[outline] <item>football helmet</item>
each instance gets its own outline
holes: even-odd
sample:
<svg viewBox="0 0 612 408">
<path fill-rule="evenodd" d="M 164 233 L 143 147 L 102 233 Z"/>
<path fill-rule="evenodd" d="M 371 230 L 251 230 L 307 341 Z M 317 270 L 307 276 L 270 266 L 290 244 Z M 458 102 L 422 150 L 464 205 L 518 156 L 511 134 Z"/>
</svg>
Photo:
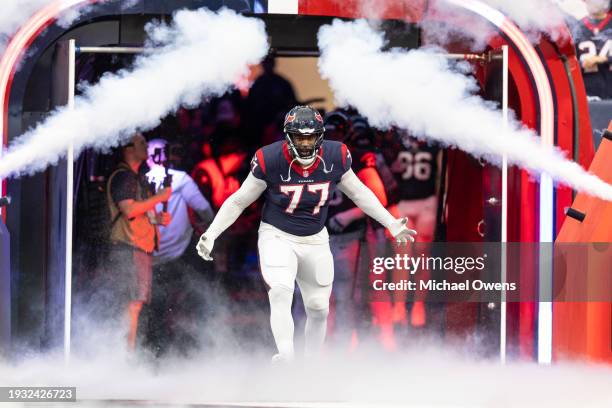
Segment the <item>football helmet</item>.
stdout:
<svg viewBox="0 0 612 408">
<path fill-rule="evenodd" d="M 323 137 L 325 129 L 323 119 L 320 113 L 315 109 L 309 106 L 296 106 L 286 114 L 284 122 L 284 131 L 289 150 L 294 159 L 303 165 L 309 165 L 315 160 L 323 141 Z"/>
<path fill-rule="evenodd" d="M 372 148 L 374 144 L 374 133 L 366 118 L 358 115 L 350 116 L 350 124 L 345 141 L 346 144 L 352 147 L 367 148 Z"/>
<path fill-rule="evenodd" d="M 334 110 L 326 114 L 324 118 L 324 124 L 325 128 L 326 136 L 328 140 L 334 140 L 344 142 L 348 129 L 350 123 L 349 118 L 346 113 L 340 110 Z"/>
</svg>

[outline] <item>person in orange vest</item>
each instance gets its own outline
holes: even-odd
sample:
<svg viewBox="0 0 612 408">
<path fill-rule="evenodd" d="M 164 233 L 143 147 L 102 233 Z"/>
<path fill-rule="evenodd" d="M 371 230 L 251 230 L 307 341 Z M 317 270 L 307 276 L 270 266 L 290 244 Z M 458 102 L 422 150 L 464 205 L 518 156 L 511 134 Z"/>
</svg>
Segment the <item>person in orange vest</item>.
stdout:
<svg viewBox="0 0 612 408">
<path fill-rule="evenodd" d="M 169 200 L 172 192 L 170 187 L 161 189 L 156 195 L 151 192 L 140 166 L 148 159 L 147 142 L 142 134 L 136 133 L 127 144 L 117 150 L 120 162 L 107 181 L 107 200 L 111 217 L 111 247 L 108 260 L 109 266 L 109 277 L 112 282 L 113 300 L 127 304 L 126 315 L 128 324 L 127 343 L 129 351 L 135 351 L 139 317 L 143 304 L 149 302 L 151 297 L 152 263 L 152 255 L 157 246 L 159 238 L 157 225 L 169 225 L 171 218 L 169 213 L 156 213 L 155 206 Z"/>
</svg>

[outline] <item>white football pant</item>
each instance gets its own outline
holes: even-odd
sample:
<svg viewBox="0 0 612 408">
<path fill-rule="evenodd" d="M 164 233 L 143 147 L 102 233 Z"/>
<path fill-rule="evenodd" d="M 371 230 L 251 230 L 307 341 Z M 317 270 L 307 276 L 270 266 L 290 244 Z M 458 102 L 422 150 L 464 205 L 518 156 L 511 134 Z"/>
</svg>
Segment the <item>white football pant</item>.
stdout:
<svg viewBox="0 0 612 408">
<path fill-rule="evenodd" d="M 262 222 L 259 229 L 258 246 L 261 271 L 265 282 L 269 288 L 268 292 L 271 312 L 270 320 L 272 332 L 280 355 L 291 360 L 294 355 L 294 325 L 291 310 L 295 281 L 297 281 L 303 298 L 306 315 L 305 338 L 306 354 L 313 354 L 319 352 L 325 339 L 330 297 L 334 275 L 333 258 L 330 250 L 327 231 L 325 228 L 317 234 L 305 237 L 296 236 L 282 231 L 268 224 Z"/>
</svg>

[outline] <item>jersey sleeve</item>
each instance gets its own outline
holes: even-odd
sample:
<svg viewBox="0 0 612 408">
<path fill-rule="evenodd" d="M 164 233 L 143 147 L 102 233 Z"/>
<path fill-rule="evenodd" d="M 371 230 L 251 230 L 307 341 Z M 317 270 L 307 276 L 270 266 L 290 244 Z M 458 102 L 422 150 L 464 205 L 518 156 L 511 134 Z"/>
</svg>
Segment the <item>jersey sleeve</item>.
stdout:
<svg viewBox="0 0 612 408">
<path fill-rule="evenodd" d="M 188 206 L 193 209 L 200 212 L 206 212 L 211 210 L 211 205 L 202 194 L 200 190 L 195 182 L 189 175 L 185 174 L 185 182 L 180 191 L 181 194 L 187 203 Z"/>
<path fill-rule="evenodd" d="M 250 166 L 251 166 L 251 173 L 257 178 L 261 180 L 266 180 L 266 165 L 264 157 L 263 151 L 260 147 L 253 156 Z"/>
<path fill-rule="evenodd" d="M 353 157 L 355 161 L 353 163 L 352 167 L 354 172 L 357 174 L 362 170 L 368 168 L 377 168 L 377 161 L 376 154 L 371 151 L 366 151 L 359 154 L 354 153 Z"/>
<path fill-rule="evenodd" d="M 343 170 L 342 172 L 343 174 L 350 170 L 352 165 L 352 157 L 350 152 L 345 144 L 341 144 L 341 161 Z"/>
</svg>

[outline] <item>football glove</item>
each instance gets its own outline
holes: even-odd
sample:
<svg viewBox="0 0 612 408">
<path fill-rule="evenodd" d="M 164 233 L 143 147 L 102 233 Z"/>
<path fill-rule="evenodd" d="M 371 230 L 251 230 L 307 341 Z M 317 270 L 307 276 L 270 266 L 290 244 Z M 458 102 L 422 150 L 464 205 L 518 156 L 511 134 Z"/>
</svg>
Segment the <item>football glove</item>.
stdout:
<svg viewBox="0 0 612 408">
<path fill-rule="evenodd" d="M 203 259 L 208 261 L 212 261 L 214 259 L 210 255 L 212 250 L 214 246 L 214 240 L 210 239 L 203 233 L 200 238 L 196 247 L 198 253 Z"/>
<path fill-rule="evenodd" d="M 409 242 L 416 242 L 414 237 L 417 233 L 417 232 L 406 227 L 408 219 L 405 217 L 400 219 L 396 219 L 388 228 L 391 234 L 395 239 L 398 245 L 405 244 Z"/>
</svg>

